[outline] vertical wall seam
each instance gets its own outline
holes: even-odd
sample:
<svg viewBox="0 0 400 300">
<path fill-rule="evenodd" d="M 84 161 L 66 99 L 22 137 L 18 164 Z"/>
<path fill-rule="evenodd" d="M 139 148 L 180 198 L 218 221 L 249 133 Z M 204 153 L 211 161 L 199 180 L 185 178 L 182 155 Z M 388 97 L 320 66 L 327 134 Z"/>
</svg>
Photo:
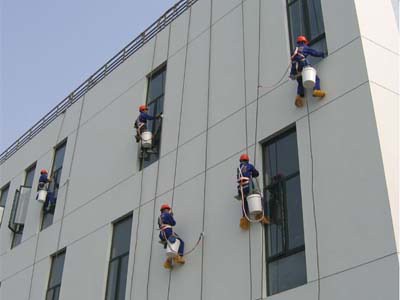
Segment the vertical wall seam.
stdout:
<svg viewBox="0 0 400 300">
<path fill-rule="evenodd" d="M 261 61 L 261 16 L 262 4 L 261 0 L 259 0 L 259 7 L 258 12 L 259 10 L 258 21 L 258 50 L 257 73 L 257 86 L 256 109 L 255 131 L 254 136 L 254 163 L 256 163 L 257 147 L 258 122 L 259 107 L 260 89 L 260 73 L 261 65 L 260 67 Z M 265 226 L 267 225 L 262 225 L 261 236 L 261 256 L 262 254 L 261 263 L 261 272 L 260 297 L 263 298 L 264 294 L 264 256 L 265 246 L 264 248 L 265 240 L 264 242 L 265 234 Z"/>
<path fill-rule="evenodd" d="M 241 5 L 242 39 L 243 71 L 244 91 L 244 95 L 245 117 L 245 133 L 246 153 L 248 153 L 248 146 L 249 142 L 248 135 L 248 119 L 247 96 L 247 91 L 246 68 L 246 54 L 245 47 L 246 49 L 245 40 L 245 29 L 244 4 L 244 0 L 242 0 Z M 252 263 L 251 230 L 248 230 L 248 240 L 249 258 L 248 256 L 249 262 L 249 299 L 252 300 Z"/>
<path fill-rule="evenodd" d="M 138 238 L 140 225 L 140 220 L 142 204 L 143 189 L 144 175 L 145 169 L 144 167 L 141 171 L 141 179 L 140 188 L 139 203 L 137 221 L 134 252 L 133 258 L 132 271 L 131 278 L 129 295 L 129 299 L 132 300 L 132 293 L 134 276 L 136 259 L 138 242 Z M 156 35 L 154 39 L 154 43 L 152 60 L 151 65 L 151 74 L 153 73 L 155 57 L 158 35 Z M 141 162 L 142 160 L 142 165 L 143 167 L 144 157 L 143 155 Z M 141 147 L 139 143 L 138 147 L 138 151 L 140 151 L 139 147 Z M 147 95 L 146 93 L 146 97 L 147 99 Z M 156 201 L 156 199 L 153 200 Z M 151 80 L 150 83 L 151 85 Z"/>
<path fill-rule="evenodd" d="M 29 300 L 31 296 L 33 280 L 36 263 L 37 258 L 37 254 L 40 236 L 40 231 L 37 233 L 36 242 L 34 254 L 34 258 L 32 266 L 32 271 L 31 275 L 29 291 L 28 296 L 28 300 Z M 55 144 L 57 145 L 58 142 L 63 128 L 66 114 L 66 111 L 62 112 L 63 116 L 60 126 L 60 127 L 57 134 Z M 58 250 L 58 245 L 59 243 L 57 241 L 57 252 Z M 58 237 L 58 241 L 60 238 L 61 237 Z M 59 232 L 59 236 L 60 234 L 62 232 Z M 64 210 L 63 213 L 64 215 Z"/>
<path fill-rule="evenodd" d="M 204 178 L 203 201 L 203 206 L 202 227 L 202 232 L 206 231 L 205 230 L 205 224 L 206 202 L 207 180 L 207 171 L 208 153 L 209 123 L 210 101 L 210 90 L 211 78 L 212 46 L 212 28 L 213 6 L 213 0 L 210 0 L 210 22 L 209 45 L 209 53 L 208 76 L 208 80 L 207 103 L 207 115 L 206 128 L 205 139 L 206 137 L 205 146 L 205 171 Z M 205 249 L 204 245 L 206 240 L 203 236 L 202 243 L 202 248 L 201 271 L 201 284 L 200 299 L 203 300 L 203 296 L 204 294 L 203 290 L 204 286 L 204 249 Z"/>
<path fill-rule="evenodd" d="M 176 178 L 178 159 L 179 148 L 182 119 L 182 114 L 184 98 L 185 87 L 186 75 L 187 61 L 189 45 L 189 39 L 191 24 L 192 8 L 192 4 L 188 4 L 191 5 L 189 9 L 189 16 L 187 34 L 186 41 L 185 56 L 184 63 L 183 80 L 181 92 L 181 98 L 179 118 L 178 132 L 176 148 L 175 162 L 174 171 L 173 185 L 172 190 L 172 195 L 171 206 L 173 209 L 175 193 Z M 169 300 L 170 296 L 170 289 L 172 273 L 170 270 L 169 274 L 168 287 L 167 296 L 167 300 Z"/>
<path fill-rule="evenodd" d="M 155 188 L 154 197 L 153 209 L 152 220 L 152 229 L 150 245 L 150 251 L 148 267 L 148 271 L 146 289 L 146 299 L 149 299 L 149 289 L 150 281 L 151 265 L 153 249 L 153 243 L 155 227 L 155 218 L 156 208 L 157 198 L 157 194 L 159 179 L 160 165 L 161 157 L 159 157 L 157 163 L 157 171 Z M 170 50 L 170 46 L 171 32 L 172 22 L 169 26 L 168 40 L 167 47 L 167 52 L 166 57 L 167 61 L 168 61 Z M 166 79 L 164 83 L 164 93 L 165 95 L 165 90 L 167 79 L 168 81 L 168 64 L 167 67 Z M 159 153 L 161 153 L 162 142 L 160 142 L 160 146 Z M 153 65 L 152 70 L 154 67 L 154 57 L 153 60 Z M 158 36 L 157 34 L 156 41 L 157 41 Z M 156 48 L 155 47 L 154 54 L 156 50 Z M 164 100 L 165 102 L 165 98 L 164 96 Z M 162 128 L 161 131 L 162 133 Z"/>
<path fill-rule="evenodd" d="M 317 273 L 318 279 L 317 277 L 318 296 L 318 300 L 320 299 L 321 295 L 321 289 L 320 282 L 321 284 L 320 273 L 320 267 L 318 239 L 317 217 L 316 214 L 315 191 L 314 168 L 314 159 L 312 145 L 311 119 L 310 115 L 308 99 L 307 97 L 306 102 L 306 103 L 308 122 L 309 139 L 310 147 L 311 170 L 311 189 L 312 197 L 313 211 L 313 215 L 315 230 L 315 237 L 316 243 L 315 241 L 316 251 Z"/>
</svg>

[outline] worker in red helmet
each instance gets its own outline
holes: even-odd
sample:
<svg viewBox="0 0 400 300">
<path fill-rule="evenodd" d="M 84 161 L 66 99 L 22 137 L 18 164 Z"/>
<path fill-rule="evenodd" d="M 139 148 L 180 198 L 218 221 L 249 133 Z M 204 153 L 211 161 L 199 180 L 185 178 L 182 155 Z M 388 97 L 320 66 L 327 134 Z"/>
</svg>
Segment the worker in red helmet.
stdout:
<svg viewBox="0 0 400 300">
<path fill-rule="evenodd" d="M 173 215 L 171 208 L 168 204 L 163 204 L 160 209 L 161 214 L 158 219 L 158 223 L 160 231 L 159 237 L 165 248 L 168 246 L 168 243 L 175 243 L 176 239 L 180 240 L 180 245 L 178 251 L 178 255 L 174 257 L 174 262 L 178 264 L 185 264 L 184 253 L 184 241 L 174 232 L 172 228 L 176 225 L 176 221 L 174 220 Z M 167 269 L 172 269 L 172 259 L 168 257 L 163 266 Z"/>
<path fill-rule="evenodd" d="M 244 206 L 245 211 L 246 209 L 246 214 L 248 214 L 248 204 L 246 199 L 248 195 L 257 192 L 253 179 L 259 176 L 259 172 L 254 166 L 254 165 L 249 162 L 249 156 L 246 154 L 242 154 L 240 157 L 240 164 L 237 170 L 237 177 L 238 187 L 237 185 L 238 194 L 237 199 L 242 200 L 243 196 Z M 250 223 L 246 217 L 242 207 L 242 217 L 240 220 L 240 227 L 245 230 L 249 229 Z M 269 224 L 269 219 L 264 215 L 260 222 L 263 224 Z M 243 195 L 241 194 L 243 190 Z"/>
<path fill-rule="evenodd" d="M 302 107 L 304 104 L 304 95 L 305 93 L 301 73 L 304 67 L 311 65 L 307 58 L 310 55 L 316 57 L 320 57 L 324 58 L 325 54 L 308 46 L 309 42 L 305 36 L 302 35 L 297 37 L 297 46 L 294 51 L 291 57 L 291 67 L 290 78 L 293 80 L 297 80 L 298 86 L 297 91 L 297 95 L 295 101 L 295 105 L 298 107 Z M 320 88 L 320 80 L 317 75 L 315 85 L 313 89 L 313 97 L 323 98 L 327 93 Z"/>
<path fill-rule="evenodd" d="M 139 108 L 139 115 L 135 122 L 134 126 L 137 130 L 135 138 L 137 143 L 139 142 L 141 137 L 141 133 L 147 130 L 147 121 L 150 120 L 158 119 L 162 117 L 161 113 L 155 116 L 152 116 L 148 114 L 148 109 L 147 105 L 140 105 Z"/>
<path fill-rule="evenodd" d="M 51 178 L 48 177 L 48 171 L 45 169 L 41 169 L 40 174 L 39 180 L 38 189 L 39 190 L 47 189 L 47 184 L 51 182 Z"/>
<path fill-rule="evenodd" d="M 51 211 L 55 206 L 56 198 L 55 200 L 54 194 L 50 191 L 48 191 L 49 187 L 50 182 L 51 184 L 52 179 L 48 177 L 48 171 L 45 169 L 41 169 L 40 174 L 38 186 L 38 191 L 41 190 L 46 190 L 47 192 L 46 199 L 44 204 L 43 209 L 47 211 Z"/>
</svg>

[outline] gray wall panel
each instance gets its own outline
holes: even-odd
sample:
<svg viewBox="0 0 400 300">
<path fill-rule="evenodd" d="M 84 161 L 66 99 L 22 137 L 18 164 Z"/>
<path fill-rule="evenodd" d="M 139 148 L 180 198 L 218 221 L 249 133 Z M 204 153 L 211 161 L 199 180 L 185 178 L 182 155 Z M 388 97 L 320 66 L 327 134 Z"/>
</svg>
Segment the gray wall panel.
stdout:
<svg viewBox="0 0 400 300">
<path fill-rule="evenodd" d="M 233 157 L 207 172 L 205 231 L 206 237 L 204 243 L 203 295 L 203 299 L 245 299 L 249 298 L 250 292 L 249 269 L 248 261 L 249 251 L 248 243 L 249 239 L 248 233 L 239 229 L 239 220 L 241 216 L 241 207 L 239 202 L 233 198 L 236 186 L 234 179 L 236 175 L 237 157 Z M 229 286 L 229 289 L 222 289 L 221 286 Z M 234 274 L 234 276 L 226 276 L 226 274 Z"/>
<path fill-rule="evenodd" d="M 374 120 L 372 102 L 365 100 L 371 97 L 368 86 L 363 86 L 321 109 L 316 113 L 311 115 L 312 141 L 314 161 L 314 174 L 319 246 L 321 276 L 325 276 L 366 262 L 393 253 L 396 249 L 388 199 L 380 150 L 375 121 Z M 370 215 L 379 216 L 379 222 L 371 222 Z M 358 116 L 355 123 L 354 115 Z"/>
<path fill-rule="evenodd" d="M 186 11 L 177 19 L 172 22 L 170 26 L 171 26 L 170 45 L 169 53 L 169 57 L 173 56 L 184 47 L 187 43 L 187 34 L 190 14 L 189 11 Z"/>
<path fill-rule="evenodd" d="M 207 117 L 208 78 L 209 64 L 209 31 L 207 31 L 189 44 L 187 61 L 185 79 L 184 100 L 182 106 L 182 120 L 180 134 L 180 144 L 184 143 L 193 137 L 202 132 L 206 129 Z"/>
<path fill-rule="evenodd" d="M 177 147 L 180 113 L 182 98 L 182 89 L 184 73 L 185 57 L 186 49 L 182 49 L 168 60 L 166 80 L 163 119 L 162 135 L 161 156 L 173 150 Z"/>
<path fill-rule="evenodd" d="M 209 125 L 211 126 L 222 119 L 226 117 L 244 105 L 243 56 L 242 36 L 240 33 L 242 29 L 241 18 L 241 8 L 239 7 L 213 26 L 211 46 L 212 51 L 211 56 L 210 93 L 210 114 Z"/>
<path fill-rule="evenodd" d="M 204 186 L 204 175 L 200 175 L 179 187 L 175 190 L 174 204 L 173 209 L 175 218 L 177 222 L 176 231 L 182 238 L 185 243 L 185 252 L 192 250 L 195 245 L 202 230 L 203 212 Z M 184 266 L 175 268 L 171 274 L 170 290 L 169 299 L 179 300 L 190 299 L 200 299 L 201 276 L 202 246 L 201 241 L 199 245 L 191 254 L 186 256 L 186 263 Z"/>
<path fill-rule="evenodd" d="M 205 30 L 210 27 L 211 0 L 203 0 L 196 2 L 196 3 L 192 8 L 190 25 L 189 40 L 190 41 L 191 41 L 197 37 Z"/>
<path fill-rule="evenodd" d="M 64 266 L 61 290 L 60 295 L 60 299 L 78 299 L 93 300 L 104 299 L 106 286 L 109 257 L 109 250 L 111 246 L 111 239 L 112 233 L 111 226 L 107 226 L 97 231 L 69 246 L 67 249 Z M 77 280 L 78 273 L 80 280 Z"/>
<path fill-rule="evenodd" d="M 190 178 L 203 171 L 205 167 L 204 163 L 205 157 L 205 142 L 206 138 L 205 134 L 203 134 L 179 148 L 177 166 L 176 185 L 178 185 Z"/>
<path fill-rule="evenodd" d="M 30 279 L 32 268 L 29 268 L 17 274 L 13 277 L 3 282 L 2 283 L 0 291 L 0 299 L 21 300 L 26 300 L 28 296 L 29 292 Z"/>
<path fill-rule="evenodd" d="M 213 7 L 212 8 L 212 22 L 213 24 L 227 14 L 241 3 L 241 0 L 213 0 L 212 3 Z"/>
</svg>

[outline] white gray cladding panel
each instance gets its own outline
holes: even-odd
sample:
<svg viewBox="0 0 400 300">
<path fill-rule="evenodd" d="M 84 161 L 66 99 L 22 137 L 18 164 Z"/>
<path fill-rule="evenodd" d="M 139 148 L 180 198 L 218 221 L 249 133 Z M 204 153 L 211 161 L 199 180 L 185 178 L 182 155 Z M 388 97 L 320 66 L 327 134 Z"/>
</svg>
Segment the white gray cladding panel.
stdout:
<svg viewBox="0 0 400 300">
<path fill-rule="evenodd" d="M 391 1 L 335 1 L 321 0 L 329 56 L 315 66 L 328 95 L 319 102 L 307 91 L 308 108 L 298 109 L 293 104 L 297 84 L 282 74 L 289 63 L 289 41 L 285 1 L 245 0 L 199 0 L 193 6 L 128 59 L 26 145 L 0 166 L 0 187 L 11 181 L 10 191 L 15 191 L 23 182 L 25 169 L 37 160 L 37 170 L 51 167 L 55 145 L 64 138 L 68 140 L 60 191 L 53 225 L 39 232 L 41 208 L 31 195 L 21 244 L 11 250 L 12 233 L 7 227 L 12 201 L 7 204 L 0 232 L 0 298 L 28 300 L 44 300 L 52 255 L 63 246 L 67 248 L 61 300 L 83 297 L 88 300 L 104 299 L 113 221 L 133 210 L 132 234 L 126 295 L 127 300 L 233 299 L 237 300 L 266 298 L 266 264 L 262 260 L 262 229 L 254 223 L 249 233 L 239 229 L 240 203 L 233 199 L 236 192 L 235 171 L 239 156 L 249 144 L 249 154 L 253 160 L 255 141 L 257 145 L 256 168 L 263 170 L 260 142 L 294 123 L 297 128 L 307 271 L 307 284 L 268 298 L 282 300 L 318 300 L 345 299 L 398 299 L 398 255 L 395 241 L 398 236 L 398 155 L 391 149 L 398 149 L 398 97 L 397 49 Z M 146 101 L 147 75 L 167 59 L 167 80 L 160 160 L 140 171 L 136 144 L 133 138 L 133 123 L 138 113 L 137 107 Z M 186 242 L 186 249 L 191 250 L 204 226 L 205 239 L 187 258 L 187 264 L 170 272 L 163 268 L 164 250 L 158 243 L 157 219 L 160 204 L 173 202 L 177 223 L 176 230 Z M 272 88 L 266 87 L 273 84 L 283 75 L 281 85 Z M 259 75 L 263 88 L 257 89 Z M 179 129 L 181 103 L 182 119 Z"/>
</svg>

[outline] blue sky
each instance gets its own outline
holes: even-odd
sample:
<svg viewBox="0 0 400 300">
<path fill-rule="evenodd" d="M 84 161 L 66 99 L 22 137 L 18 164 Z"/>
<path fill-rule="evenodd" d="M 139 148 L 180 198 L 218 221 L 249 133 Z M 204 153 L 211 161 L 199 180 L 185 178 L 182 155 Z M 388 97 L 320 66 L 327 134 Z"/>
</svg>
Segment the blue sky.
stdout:
<svg viewBox="0 0 400 300">
<path fill-rule="evenodd" d="M 1 41 L 0 48 L 0 105 L 1 114 L 0 123 L 0 153 L 4 150 L 52 108 L 109 59 L 160 16 L 178 0 L 71 0 L 65 1 L 43 0 L 2 0 L 0 22 Z"/>
</svg>

